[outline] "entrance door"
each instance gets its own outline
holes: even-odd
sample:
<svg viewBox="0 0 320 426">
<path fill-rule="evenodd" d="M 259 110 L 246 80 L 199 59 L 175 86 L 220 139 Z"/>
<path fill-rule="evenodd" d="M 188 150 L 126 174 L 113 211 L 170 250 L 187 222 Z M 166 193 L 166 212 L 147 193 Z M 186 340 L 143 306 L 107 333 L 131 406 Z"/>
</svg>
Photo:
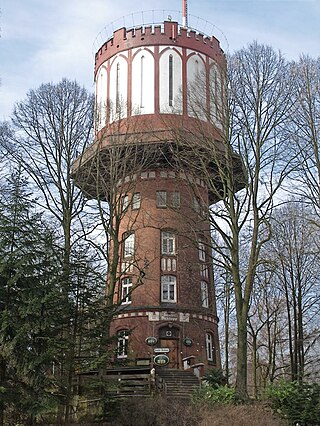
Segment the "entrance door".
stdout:
<svg viewBox="0 0 320 426">
<path fill-rule="evenodd" d="M 160 339 L 160 347 L 163 348 L 167 348 L 170 350 L 167 354 L 170 360 L 169 364 L 166 366 L 169 368 L 179 368 L 179 359 L 178 344 L 178 340 L 174 339 Z"/>
</svg>

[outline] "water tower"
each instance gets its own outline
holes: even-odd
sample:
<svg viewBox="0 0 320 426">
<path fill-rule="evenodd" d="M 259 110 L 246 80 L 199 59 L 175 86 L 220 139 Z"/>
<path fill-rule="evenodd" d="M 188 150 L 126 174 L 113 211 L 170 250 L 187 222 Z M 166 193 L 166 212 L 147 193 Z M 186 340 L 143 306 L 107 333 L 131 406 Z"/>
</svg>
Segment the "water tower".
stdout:
<svg viewBox="0 0 320 426">
<path fill-rule="evenodd" d="M 95 88 L 97 118 L 94 142 L 74 165 L 76 184 L 91 197 L 97 197 L 97 191 L 113 204 L 110 209 L 121 211 L 113 220 L 117 222 L 117 242 L 111 242 L 110 260 L 117 267 L 113 272 L 113 300 L 119 306 L 111 326 L 111 333 L 118 336 L 115 362 L 127 365 L 165 365 L 169 368 L 199 370 L 220 366 L 218 328 L 210 244 L 209 205 L 215 201 L 206 184 L 206 178 L 190 167 L 185 159 L 183 165 L 176 159 L 180 148 L 174 130 L 191 130 L 197 128 L 206 128 L 214 142 L 220 144 L 222 124 L 217 118 L 216 125 L 206 125 L 205 114 L 196 115 L 190 103 L 190 93 L 198 76 L 202 74 L 205 84 L 201 86 L 204 111 L 216 109 L 216 102 L 207 86 L 211 83 L 212 70 L 220 77 L 215 80 L 217 95 L 223 93 L 220 70 L 225 69 L 225 57 L 218 40 L 188 27 L 185 15 L 181 25 L 168 16 L 162 23 L 118 28 L 100 47 L 95 56 Z M 111 191 L 117 193 L 111 202 Z M 194 156 L 192 149 L 188 155 Z"/>
</svg>

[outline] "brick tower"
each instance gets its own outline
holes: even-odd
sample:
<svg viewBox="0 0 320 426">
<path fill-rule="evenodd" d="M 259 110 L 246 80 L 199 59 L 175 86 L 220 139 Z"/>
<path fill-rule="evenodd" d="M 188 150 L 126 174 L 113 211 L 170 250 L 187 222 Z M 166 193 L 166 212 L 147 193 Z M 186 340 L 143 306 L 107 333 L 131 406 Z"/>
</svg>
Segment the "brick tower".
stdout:
<svg viewBox="0 0 320 426">
<path fill-rule="evenodd" d="M 170 368 L 208 368 L 220 365 L 218 330 L 212 265 L 209 247 L 210 227 L 207 215 L 209 205 L 215 200 L 207 188 L 205 179 L 185 163 L 183 167 L 176 158 L 178 144 L 173 135 L 172 128 L 195 129 L 199 124 L 189 105 L 188 90 L 201 72 L 207 80 L 211 69 L 225 67 L 225 58 L 217 39 L 208 37 L 168 20 L 159 25 L 117 29 L 96 53 L 95 64 L 96 103 L 97 118 L 94 142 L 74 164 L 76 184 L 91 197 L 97 197 L 97 190 L 110 204 L 110 211 L 118 211 L 112 219 L 116 234 L 110 245 L 108 286 L 113 282 L 112 297 L 119 308 L 111 326 L 111 333 L 119 337 L 115 361 L 129 365 L 166 365 Z M 213 140 L 220 141 L 221 122 L 208 127 Z M 206 89 L 203 94 L 204 103 L 210 108 L 211 96 Z M 112 157 L 116 153 L 117 161 Z"/>
</svg>

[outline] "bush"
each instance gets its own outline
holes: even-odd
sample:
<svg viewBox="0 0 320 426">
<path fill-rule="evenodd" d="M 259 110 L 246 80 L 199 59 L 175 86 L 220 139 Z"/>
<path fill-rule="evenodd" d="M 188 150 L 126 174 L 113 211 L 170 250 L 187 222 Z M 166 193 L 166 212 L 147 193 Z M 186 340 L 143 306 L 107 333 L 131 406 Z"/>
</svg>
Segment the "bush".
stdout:
<svg viewBox="0 0 320 426">
<path fill-rule="evenodd" d="M 205 374 L 204 379 L 210 386 L 214 387 L 223 386 L 227 385 L 228 379 L 227 381 L 227 377 L 221 369 L 211 369 Z"/>
<path fill-rule="evenodd" d="M 230 404 L 235 402 L 235 389 L 227 386 L 217 386 L 213 387 L 209 385 L 204 385 L 198 390 L 196 390 L 193 396 L 193 402 L 197 403 L 200 402 L 205 402 L 211 405 L 221 405 Z"/>
<path fill-rule="evenodd" d="M 281 420 L 281 419 L 277 417 L 269 407 L 266 407 L 260 403 L 256 403 L 252 404 L 230 405 L 221 406 L 202 407 L 201 413 L 203 418 L 200 422 L 194 425 L 205 426 L 283 426 L 288 425 Z"/>
<path fill-rule="evenodd" d="M 312 384 L 293 382 L 287 382 L 283 381 L 271 386 L 266 390 L 266 395 L 269 400 L 270 405 L 277 413 L 290 422 L 290 424 L 302 426 L 320 426 L 320 385 L 316 383 Z"/>
</svg>

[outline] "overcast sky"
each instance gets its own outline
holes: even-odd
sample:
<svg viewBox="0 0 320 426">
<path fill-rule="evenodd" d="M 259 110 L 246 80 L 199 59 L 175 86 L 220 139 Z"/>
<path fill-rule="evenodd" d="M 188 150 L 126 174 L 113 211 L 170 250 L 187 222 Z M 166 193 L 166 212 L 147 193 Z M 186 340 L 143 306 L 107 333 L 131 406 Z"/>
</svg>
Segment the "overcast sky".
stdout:
<svg viewBox="0 0 320 426">
<path fill-rule="evenodd" d="M 93 45 L 97 36 L 106 25 L 108 29 L 125 25 L 139 24 L 143 18 L 148 21 L 151 13 L 142 15 L 135 12 L 154 10 L 181 10 L 181 0 L 141 0 L 137 1 L 117 0 L 0 0 L 1 13 L 0 18 L 1 35 L 0 44 L 0 121 L 8 118 L 15 102 L 23 100 L 29 89 L 39 87 L 41 83 L 58 82 L 64 77 L 77 81 L 89 90 L 93 90 Z M 194 18 L 188 20 L 207 33 L 211 32 L 219 39 L 224 50 L 232 52 L 245 46 L 254 40 L 280 49 L 287 59 L 298 59 L 301 53 L 308 54 L 313 57 L 319 57 L 320 35 L 320 0 L 197 0 L 188 0 L 188 12 L 212 23 L 214 27 Z M 129 15 L 125 20 L 118 18 Z M 113 26 L 108 24 L 117 20 Z"/>
</svg>

